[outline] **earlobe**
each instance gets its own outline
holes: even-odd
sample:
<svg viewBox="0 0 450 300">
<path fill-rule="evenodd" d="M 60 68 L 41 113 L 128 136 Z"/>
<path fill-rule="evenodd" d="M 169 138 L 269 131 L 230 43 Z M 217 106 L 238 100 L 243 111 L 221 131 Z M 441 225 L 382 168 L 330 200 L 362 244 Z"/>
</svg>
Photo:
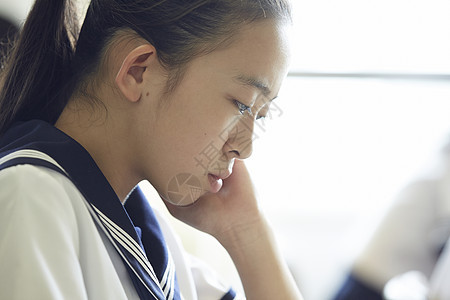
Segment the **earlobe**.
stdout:
<svg viewBox="0 0 450 300">
<path fill-rule="evenodd" d="M 149 65 L 153 55 L 155 55 L 155 50 L 153 46 L 146 44 L 135 48 L 131 51 L 128 54 L 123 61 L 121 66 L 116 76 L 115 81 L 120 91 L 121 91 L 125 98 L 132 102 L 137 102 L 141 97 L 143 90 L 143 75 Z"/>
</svg>

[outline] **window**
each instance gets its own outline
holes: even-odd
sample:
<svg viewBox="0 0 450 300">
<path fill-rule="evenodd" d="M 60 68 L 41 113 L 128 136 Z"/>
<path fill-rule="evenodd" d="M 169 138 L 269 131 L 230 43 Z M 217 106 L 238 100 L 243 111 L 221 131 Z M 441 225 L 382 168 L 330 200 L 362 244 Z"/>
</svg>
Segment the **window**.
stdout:
<svg viewBox="0 0 450 300">
<path fill-rule="evenodd" d="M 283 115 L 269 119 L 255 143 L 254 152 L 248 163 L 260 195 L 262 206 L 272 221 L 284 252 L 306 299 L 326 299 L 339 284 L 352 260 L 370 236 L 380 217 L 406 183 L 423 173 L 435 158 L 440 148 L 450 135 L 450 38 L 450 0 L 383 0 L 375 1 L 353 0 L 334 1 L 330 0 L 293 0 L 295 25 L 293 34 L 294 42 L 292 69 L 276 102 Z"/>
</svg>

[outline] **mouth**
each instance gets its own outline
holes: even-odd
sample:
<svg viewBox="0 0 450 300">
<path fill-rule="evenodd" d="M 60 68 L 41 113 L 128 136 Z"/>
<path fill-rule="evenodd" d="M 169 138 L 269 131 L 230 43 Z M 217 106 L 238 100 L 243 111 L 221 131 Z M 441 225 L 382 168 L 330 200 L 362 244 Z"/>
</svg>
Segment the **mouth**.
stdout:
<svg viewBox="0 0 450 300">
<path fill-rule="evenodd" d="M 212 193 L 216 193 L 222 188 L 223 184 L 223 180 L 224 180 L 229 177 L 232 173 L 232 169 L 234 161 L 234 159 L 233 159 L 226 169 L 221 170 L 218 175 L 210 173 L 208 174 L 208 178 L 210 185 L 210 190 L 208 190 Z"/>
<path fill-rule="evenodd" d="M 213 174 L 209 173 L 208 175 L 208 179 L 210 183 L 210 192 L 212 193 L 216 193 L 220 190 L 223 185 L 223 180 L 227 178 L 231 175 L 231 172 L 226 172 L 226 173 L 219 175 L 220 176 Z"/>
<path fill-rule="evenodd" d="M 223 184 L 223 180 L 219 177 L 213 174 L 208 174 L 208 178 L 210 185 L 210 192 L 213 193 L 217 193 L 221 188 Z"/>
</svg>

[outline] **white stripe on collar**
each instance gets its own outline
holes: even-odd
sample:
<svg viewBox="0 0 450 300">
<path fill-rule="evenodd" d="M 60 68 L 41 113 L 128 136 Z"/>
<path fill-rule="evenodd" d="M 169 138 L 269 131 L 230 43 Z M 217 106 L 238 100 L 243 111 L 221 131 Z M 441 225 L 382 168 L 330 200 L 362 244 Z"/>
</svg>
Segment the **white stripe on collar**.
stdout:
<svg viewBox="0 0 450 300">
<path fill-rule="evenodd" d="M 23 150 L 18 150 L 0 158 L 0 165 L 7 162 L 7 161 L 18 158 L 31 158 L 40 159 L 48 162 L 54 165 L 67 175 L 68 174 L 53 158 L 46 154 L 42 152 L 36 150 L 30 149 L 21 149 Z"/>
<path fill-rule="evenodd" d="M 151 289 L 145 282 L 130 263 L 116 243 L 116 239 L 111 236 L 111 232 L 105 228 L 105 227 L 104 223 L 100 220 L 98 215 L 95 213 L 94 209 L 98 211 L 99 211 L 93 204 L 89 204 L 86 200 L 85 203 L 91 215 L 94 219 L 100 226 L 106 235 L 122 258 L 127 264 L 130 269 L 134 272 L 136 276 L 151 294 L 154 298 L 154 299 L 158 299 L 158 297 L 154 295 L 153 291 Z"/>
<path fill-rule="evenodd" d="M 94 220 L 98 223 L 114 246 L 123 259 L 153 297 L 155 299 L 159 299 L 132 266 L 116 243 L 117 240 L 129 253 L 133 255 L 138 262 L 149 275 L 152 280 L 161 291 L 163 291 L 151 265 L 142 249 L 133 238 L 132 238 L 121 228 L 108 218 L 92 204 L 91 204 L 83 197 L 85 204 Z M 40 151 L 31 149 L 21 149 L 4 156 L 0 158 L 0 165 L 17 158 L 24 158 L 39 159 L 47 162 L 57 167 L 65 174 L 69 176 L 62 166 L 61 166 L 50 156 Z M 111 236 L 115 234 L 115 238 Z M 134 249 L 134 251 L 130 249 L 130 247 Z"/>
<path fill-rule="evenodd" d="M 153 268 L 144 253 L 143 250 L 135 240 L 131 237 L 119 226 L 112 221 L 93 205 L 92 205 L 95 210 L 98 214 L 103 224 L 107 227 L 111 234 L 117 237 L 116 239 L 129 253 L 133 255 L 136 259 L 147 272 L 155 283 L 159 286 L 160 284 L 154 271 Z"/>
</svg>

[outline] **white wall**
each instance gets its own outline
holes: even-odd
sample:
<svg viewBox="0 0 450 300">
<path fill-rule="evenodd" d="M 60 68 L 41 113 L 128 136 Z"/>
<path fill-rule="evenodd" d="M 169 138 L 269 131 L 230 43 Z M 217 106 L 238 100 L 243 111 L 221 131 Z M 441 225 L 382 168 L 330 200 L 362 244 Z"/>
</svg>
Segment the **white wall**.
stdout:
<svg viewBox="0 0 450 300">
<path fill-rule="evenodd" d="M 34 1 L 32 0 L 0 0 L 0 15 L 4 16 L 8 18 L 12 21 L 19 25 L 25 20 L 28 11 Z"/>
</svg>

